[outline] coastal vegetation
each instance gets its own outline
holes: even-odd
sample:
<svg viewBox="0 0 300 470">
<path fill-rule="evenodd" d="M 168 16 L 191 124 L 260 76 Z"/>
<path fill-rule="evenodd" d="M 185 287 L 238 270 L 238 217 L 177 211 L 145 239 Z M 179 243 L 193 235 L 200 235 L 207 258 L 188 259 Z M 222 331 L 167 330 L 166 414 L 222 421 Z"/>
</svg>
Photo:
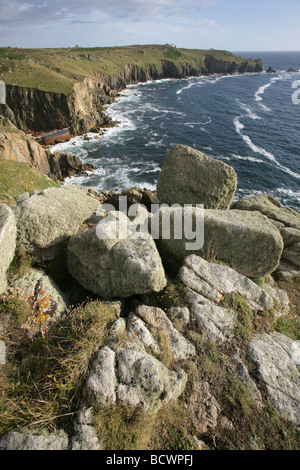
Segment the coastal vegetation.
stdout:
<svg viewBox="0 0 300 470">
<path fill-rule="evenodd" d="M 58 154 L 54 157 L 34 139 L 16 128 L 43 121 L 46 128 L 60 113 L 60 123 L 79 117 L 73 128 L 82 132 L 82 118 L 86 129 L 100 123 L 99 115 L 108 99 L 113 100 L 119 90 L 127 84 L 143 79 L 219 72 L 230 73 L 259 70 L 260 62 L 239 58 L 226 51 L 192 51 L 166 45 L 113 48 L 24 49 L 0 48 L 0 78 L 7 84 L 10 98 L 22 97 L 22 108 L 14 112 L 4 106 L 0 142 L 0 449 L 119 450 L 299 450 L 299 383 L 300 295 L 299 272 L 300 214 L 265 194 L 233 201 L 237 187 L 237 176 L 233 168 L 184 145 L 176 145 L 167 156 L 155 191 L 129 187 L 125 192 L 130 203 L 205 204 L 206 245 L 191 252 L 186 247 L 186 238 L 153 239 L 149 233 L 144 239 L 116 236 L 102 240 L 96 234 L 100 216 L 105 230 L 110 230 L 109 216 L 102 219 L 102 203 L 112 204 L 118 219 L 129 225 L 131 221 L 119 209 L 116 192 L 61 184 L 65 170 L 81 167 L 70 155 Z M 163 210 L 174 221 L 173 209 L 164 206 Z M 146 210 L 140 215 L 146 220 L 156 216 Z"/>
<path fill-rule="evenodd" d="M 229 62 L 239 67 L 245 62 L 244 58 L 238 57 L 226 51 L 178 49 L 168 45 L 134 45 L 136 46 L 83 48 L 79 47 L 59 49 L 34 49 L 0 48 L 0 77 L 7 85 L 11 85 L 70 95 L 74 82 L 81 81 L 85 78 L 98 79 L 111 78 L 118 74 L 126 72 L 128 65 L 146 68 L 151 65 L 157 75 L 161 75 L 162 61 L 171 60 L 175 67 L 182 67 L 188 65 L 195 70 L 208 70 L 204 57 L 209 56 L 219 62 Z M 256 65 L 253 60 L 252 66 Z"/>
</svg>

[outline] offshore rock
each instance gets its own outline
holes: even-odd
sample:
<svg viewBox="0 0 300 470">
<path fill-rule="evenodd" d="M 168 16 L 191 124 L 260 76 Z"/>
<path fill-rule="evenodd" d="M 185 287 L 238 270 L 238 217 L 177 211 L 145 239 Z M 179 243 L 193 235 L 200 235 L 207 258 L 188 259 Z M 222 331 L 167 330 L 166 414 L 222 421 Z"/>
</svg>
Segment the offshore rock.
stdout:
<svg viewBox="0 0 300 470">
<path fill-rule="evenodd" d="M 206 209 L 229 209 L 231 203 L 237 188 L 237 176 L 233 168 L 226 164 L 218 160 L 212 158 L 190 147 L 182 145 L 176 145 L 166 156 L 157 184 L 157 195 L 160 203 L 175 204 L 203 204 Z"/>
<path fill-rule="evenodd" d="M 4 204 L 0 204 L 0 295 L 4 293 L 6 289 L 7 285 L 6 273 L 8 268 L 14 257 L 16 246 L 16 233 L 17 233 L 15 217 L 13 211 L 9 207 Z"/>
</svg>

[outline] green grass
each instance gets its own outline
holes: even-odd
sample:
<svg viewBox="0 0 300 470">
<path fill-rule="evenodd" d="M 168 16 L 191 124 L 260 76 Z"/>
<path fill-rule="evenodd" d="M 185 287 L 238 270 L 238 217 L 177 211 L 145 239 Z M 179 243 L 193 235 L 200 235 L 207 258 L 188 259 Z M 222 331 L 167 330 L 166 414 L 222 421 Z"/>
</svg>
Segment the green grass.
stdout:
<svg viewBox="0 0 300 470">
<path fill-rule="evenodd" d="M 223 307 L 230 309 L 236 312 L 237 317 L 237 321 L 235 329 L 235 338 L 240 344 L 244 344 L 248 342 L 251 338 L 253 333 L 254 327 L 253 319 L 254 320 L 252 309 L 242 296 L 237 293 L 233 292 L 229 294 L 226 294 L 224 299 L 222 302 Z"/>
<path fill-rule="evenodd" d="M 8 364 L 0 368 L 0 387 L 1 391 L 0 404 L 0 436 L 14 429 L 25 427 L 29 429 L 35 429 L 46 428 L 53 431 L 62 418 L 67 419 L 72 416 L 77 409 L 80 391 L 93 355 L 105 341 L 108 326 L 116 319 L 116 313 L 114 308 L 99 301 L 91 301 L 76 309 L 71 310 L 65 320 L 35 339 L 28 347 L 27 351 L 22 350 L 21 359 L 17 356 Z M 6 344 L 14 343 L 17 339 L 11 336 L 13 331 L 16 335 L 21 328 L 10 328 L 5 339 Z M 12 310 L 8 311 L 8 305 L 0 312 L 2 316 L 15 312 L 15 307 L 13 303 Z"/>
<path fill-rule="evenodd" d="M 86 77 L 103 80 L 108 77 L 117 75 L 119 71 L 124 72 L 128 64 L 146 68 L 151 64 L 159 73 L 162 68 L 162 61 L 170 60 L 177 66 L 189 64 L 204 67 L 204 55 L 211 55 L 217 60 L 228 61 L 240 64 L 246 60 L 226 51 L 177 49 L 166 45 L 148 45 L 146 46 L 102 47 L 88 48 L 38 49 L 0 48 L 0 78 L 8 85 L 16 85 L 21 87 L 32 88 L 70 95 L 75 81 L 81 81 Z"/>
<path fill-rule="evenodd" d="M 0 159 L 0 203 L 12 204 L 15 202 L 14 197 L 25 192 L 31 192 L 34 190 L 41 191 L 49 187 L 59 187 L 59 185 L 43 174 L 38 172 L 25 163 L 8 160 Z"/>
</svg>

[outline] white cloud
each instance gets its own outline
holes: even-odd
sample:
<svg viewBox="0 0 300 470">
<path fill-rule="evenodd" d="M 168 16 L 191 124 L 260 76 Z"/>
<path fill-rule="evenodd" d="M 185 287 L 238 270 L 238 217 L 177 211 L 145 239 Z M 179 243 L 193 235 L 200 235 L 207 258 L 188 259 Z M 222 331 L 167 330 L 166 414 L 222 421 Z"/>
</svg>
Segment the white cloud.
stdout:
<svg viewBox="0 0 300 470">
<path fill-rule="evenodd" d="M 142 21 L 154 19 L 169 18 L 176 16 L 187 17 L 196 12 L 200 12 L 216 4 L 218 0 L 186 0 L 179 3 L 178 0 L 107 0 L 87 0 L 83 3 L 82 0 L 65 0 L 62 2 L 59 0 L 34 0 L 30 1 L 18 0 L 0 0 L 0 22 L 3 23 L 20 23 L 35 23 L 37 20 L 46 22 L 55 20 L 59 21 L 63 21 L 67 20 L 73 22 L 77 19 L 78 21 L 82 21 L 84 17 L 89 16 L 94 13 L 101 13 L 108 16 L 113 20 L 119 18 L 136 21 Z"/>
</svg>

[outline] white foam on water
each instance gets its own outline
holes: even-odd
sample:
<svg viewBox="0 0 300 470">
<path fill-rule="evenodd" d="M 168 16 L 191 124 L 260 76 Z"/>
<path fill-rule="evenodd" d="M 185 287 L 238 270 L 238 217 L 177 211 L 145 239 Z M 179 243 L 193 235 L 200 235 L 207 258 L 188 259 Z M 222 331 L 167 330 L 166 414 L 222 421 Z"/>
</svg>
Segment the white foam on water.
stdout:
<svg viewBox="0 0 300 470">
<path fill-rule="evenodd" d="M 289 198 L 297 200 L 298 203 L 300 199 L 300 190 L 298 191 L 294 191 L 290 189 L 284 188 L 277 188 L 276 191 L 284 196 L 288 196 Z"/>
<path fill-rule="evenodd" d="M 263 163 L 264 165 L 265 161 L 261 159 L 260 159 L 250 156 L 243 156 L 235 154 L 230 154 L 230 156 L 225 157 L 225 156 L 221 158 L 230 161 L 234 160 L 249 161 L 255 163 Z"/>
<path fill-rule="evenodd" d="M 263 148 L 258 146 L 252 141 L 250 137 L 242 132 L 245 126 L 241 123 L 239 119 L 243 116 L 239 116 L 234 118 L 234 125 L 237 133 L 241 136 L 245 143 L 249 146 L 252 151 L 261 155 L 265 157 L 273 163 L 279 168 L 283 171 L 298 179 L 300 179 L 300 174 L 294 172 L 288 168 L 280 164 L 272 153 Z"/>
<path fill-rule="evenodd" d="M 262 118 L 259 116 L 251 110 L 249 106 L 242 102 L 240 102 L 237 98 L 236 101 L 242 109 L 246 112 L 248 117 L 254 120 L 259 120 Z"/>
<path fill-rule="evenodd" d="M 176 94 L 179 95 L 185 91 L 195 86 L 200 86 L 208 84 L 214 84 L 222 80 L 230 78 L 235 78 L 233 79 L 240 77 L 240 74 L 236 74 L 224 75 L 217 74 L 213 75 L 197 77 L 191 77 L 187 79 L 188 81 L 193 80 L 197 80 L 190 83 L 186 86 L 176 91 Z M 245 75 L 247 74 L 242 74 Z"/>
<path fill-rule="evenodd" d="M 258 104 L 264 111 L 269 112 L 272 110 L 262 103 L 263 99 L 263 97 L 262 97 L 267 89 L 269 88 L 275 83 L 280 80 L 290 79 L 291 75 L 283 71 L 281 71 L 278 76 L 273 77 L 270 81 L 270 82 L 260 87 L 254 94 L 255 100 Z"/>
</svg>

